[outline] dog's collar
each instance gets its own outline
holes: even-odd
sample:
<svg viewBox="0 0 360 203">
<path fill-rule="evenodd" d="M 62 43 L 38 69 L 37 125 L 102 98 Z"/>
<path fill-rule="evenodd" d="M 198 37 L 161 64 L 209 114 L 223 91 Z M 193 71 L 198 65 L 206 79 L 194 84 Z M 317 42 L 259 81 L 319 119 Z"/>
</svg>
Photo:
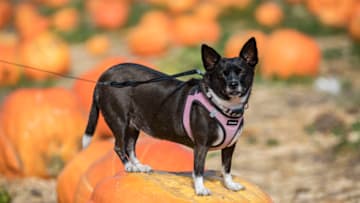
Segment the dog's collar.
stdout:
<svg viewBox="0 0 360 203">
<path fill-rule="evenodd" d="M 214 91 L 202 84 L 201 91 L 212 104 L 217 108 L 225 115 L 229 117 L 237 118 L 241 117 L 244 113 L 244 111 L 248 106 L 247 102 L 250 93 L 250 89 L 248 89 L 244 96 L 238 98 L 239 100 L 239 104 L 232 104 L 229 102 L 220 98 L 216 95 Z"/>
</svg>

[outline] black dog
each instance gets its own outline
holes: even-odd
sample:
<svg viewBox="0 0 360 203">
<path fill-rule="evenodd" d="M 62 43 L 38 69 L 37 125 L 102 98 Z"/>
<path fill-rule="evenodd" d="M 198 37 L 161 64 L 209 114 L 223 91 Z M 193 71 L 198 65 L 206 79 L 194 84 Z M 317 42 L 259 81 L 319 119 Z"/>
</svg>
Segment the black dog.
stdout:
<svg viewBox="0 0 360 203">
<path fill-rule="evenodd" d="M 135 146 L 140 130 L 158 138 L 168 140 L 188 146 L 194 149 L 194 170 L 193 174 L 195 191 L 197 195 L 210 195 L 210 191 L 203 185 L 203 177 L 205 160 L 208 150 L 215 149 L 221 149 L 224 183 L 227 188 L 234 191 L 242 190 L 243 186 L 233 181 L 230 173 L 232 156 L 235 146 L 243 125 L 243 112 L 250 95 L 253 81 L 255 65 L 258 61 L 256 43 L 255 38 L 250 38 L 239 53 L 239 57 L 231 58 L 223 58 L 213 49 L 203 44 L 201 48 L 203 65 L 206 70 L 204 77 L 200 80 L 193 79 L 186 82 L 174 79 L 140 85 L 136 87 L 126 87 L 121 89 L 99 84 L 95 87 L 92 106 L 83 141 L 84 148 L 89 144 L 97 123 L 100 110 L 115 136 L 115 150 L 124 165 L 126 172 L 151 172 L 151 167 L 140 163 L 135 154 Z M 150 69 L 141 65 L 128 63 L 117 65 L 105 71 L 99 79 L 99 83 L 109 81 L 126 81 L 131 80 L 142 81 L 165 76 L 165 74 Z M 188 102 L 189 97 L 194 100 Z M 186 116 L 186 107 L 188 112 Z"/>
</svg>

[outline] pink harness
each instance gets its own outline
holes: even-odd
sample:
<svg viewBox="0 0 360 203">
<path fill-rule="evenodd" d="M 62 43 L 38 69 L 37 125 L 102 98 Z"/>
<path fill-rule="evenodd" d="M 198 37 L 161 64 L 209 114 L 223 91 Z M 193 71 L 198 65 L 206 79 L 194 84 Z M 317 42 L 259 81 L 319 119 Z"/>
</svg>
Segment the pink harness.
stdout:
<svg viewBox="0 0 360 203">
<path fill-rule="evenodd" d="M 187 97 L 184 110 L 183 117 L 183 124 L 186 131 L 191 140 L 194 141 L 190 124 L 190 115 L 191 109 L 193 102 L 197 101 L 203 106 L 210 112 L 210 117 L 214 118 L 218 121 L 221 126 L 224 133 L 224 138 L 220 144 L 216 146 L 212 146 L 209 150 L 215 150 L 222 149 L 226 147 L 230 146 L 235 143 L 236 140 L 240 135 L 239 131 L 241 130 L 243 119 L 243 117 L 234 118 L 228 117 L 221 113 L 217 108 L 212 105 L 204 95 L 204 94 L 200 92 L 196 92 L 195 94 L 191 94 Z"/>
</svg>

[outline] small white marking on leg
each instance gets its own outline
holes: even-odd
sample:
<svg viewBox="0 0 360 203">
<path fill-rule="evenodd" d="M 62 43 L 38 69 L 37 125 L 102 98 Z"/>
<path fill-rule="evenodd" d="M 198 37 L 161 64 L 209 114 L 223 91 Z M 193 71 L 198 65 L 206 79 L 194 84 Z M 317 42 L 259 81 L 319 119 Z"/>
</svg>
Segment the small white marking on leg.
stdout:
<svg viewBox="0 0 360 203">
<path fill-rule="evenodd" d="M 131 151 L 130 155 L 129 156 L 130 161 L 134 164 L 137 164 L 141 162 L 136 158 L 134 151 Z"/>
<path fill-rule="evenodd" d="M 233 176 L 229 173 L 224 172 L 224 169 L 223 171 L 223 175 L 224 183 L 225 187 L 229 189 L 229 190 L 236 191 L 242 190 L 246 188 L 240 184 L 233 181 L 232 177 Z"/>
<path fill-rule="evenodd" d="M 203 182 L 203 178 L 202 176 L 198 176 L 198 177 L 193 174 L 194 185 L 195 191 L 197 195 L 204 196 L 211 195 L 211 191 L 205 187 Z"/>
<path fill-rule="evenodd" d="M 84 149 L 90 144 L 92 137 L 91 135 L 85 134 L 84 134 L 82 138 L 82 148 Z"/>
<path fill-rule="evenodd" d="M 143 172 L 147 173 L 152 171 L 152 168 L 150 166 L 142 164 L 136 157 L 134 152 L 132 151 L 129 156 L 129 157 L 131 164 L 132 162 L 133 172 Z"/>
</svg>

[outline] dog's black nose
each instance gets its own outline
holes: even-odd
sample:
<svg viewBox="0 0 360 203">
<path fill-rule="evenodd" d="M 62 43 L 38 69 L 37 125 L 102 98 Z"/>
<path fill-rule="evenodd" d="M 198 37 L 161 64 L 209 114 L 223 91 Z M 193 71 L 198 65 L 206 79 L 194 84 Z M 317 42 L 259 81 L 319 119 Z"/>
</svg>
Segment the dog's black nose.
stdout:
<svg viewBox="0 0 360 203">
<path fill-rule="evenodd" d="M 231 81 L 228 85 L 230 89 L 235 89 L 239 86 L 239 82 L 235 81 Z"/>
</svg>

